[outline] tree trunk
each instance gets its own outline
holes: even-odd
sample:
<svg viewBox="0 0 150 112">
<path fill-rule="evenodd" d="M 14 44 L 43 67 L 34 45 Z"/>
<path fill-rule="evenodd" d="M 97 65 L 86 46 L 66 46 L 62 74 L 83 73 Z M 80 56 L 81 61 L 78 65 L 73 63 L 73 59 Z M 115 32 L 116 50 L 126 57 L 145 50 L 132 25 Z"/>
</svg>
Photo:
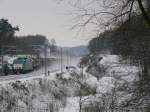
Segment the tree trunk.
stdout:
<svg viewBox="0 0 150 112">
<path fill-rule="evenodd" d="M 150 19 L 147 12 L 145 10 L 141 0 L 137 0 L 139 5 L 139 7 L 141 11 L 144 18 L 149 26 L 150 26 Z"/>
<path fill-rule="evenodd" d="M 146 80 L 146 83 L 149 79 L 149 71 L 148 64 L 146 59 L 144 59 L 143 62 L 143 76 L 144 74 L 143 78 L 145 82 Z"/>
</svg>

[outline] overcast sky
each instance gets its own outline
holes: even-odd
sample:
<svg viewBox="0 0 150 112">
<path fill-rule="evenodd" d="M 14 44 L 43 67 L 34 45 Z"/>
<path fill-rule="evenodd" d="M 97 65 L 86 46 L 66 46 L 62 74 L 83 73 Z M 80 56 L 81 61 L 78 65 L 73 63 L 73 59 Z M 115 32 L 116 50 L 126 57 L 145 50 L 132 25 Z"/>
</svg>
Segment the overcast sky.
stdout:
<svg viewBox="0 0 150 112">
<path fill-rule="evenodd" d="M 72 23 L 71 22 L 72 17 L 66 14 L 68 14 L 72 10 L 69 4 L 62 2 L 64 3 L 59 3 L 55 1 L 57 0 L 0 0 L 0 18 L 4 18 L 8 19 L 11 24 L 14 25 L 18 25 L 21 31 L 17 32 L 17 35 L 40 34 L 44 35 L 49 39 L 53 38 L 55 39 L 57 44 L 63 46 L 71 46 L 84 45 L 88 43 L 88 42 L 85 36 L 82 39 L 81 35 L 80 37 L 77 36 L 77 32 L 75 31 L 70 31 L 69 28 Z"/>
</svg>

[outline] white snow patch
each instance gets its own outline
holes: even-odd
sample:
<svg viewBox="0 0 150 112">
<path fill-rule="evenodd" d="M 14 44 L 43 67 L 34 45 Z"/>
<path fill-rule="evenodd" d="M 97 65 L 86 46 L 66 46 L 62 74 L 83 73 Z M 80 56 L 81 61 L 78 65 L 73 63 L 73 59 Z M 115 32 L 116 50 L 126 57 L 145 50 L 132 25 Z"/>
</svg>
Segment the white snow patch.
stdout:
<svg viewBox="0 0 150 112">
<path fill-rule="evenodd" d="M 114 89 L 115 85 L 114 85 L 116 80 L 112 77 L 104 77 L 100 79 L 99 82 L 96 92 L 97 90 L 97 93 L 110 93 L 113 87 Z"/>
<path fill-rule="evenodd" d="M 97 86 L 98 82 L 97 78 L 87 73 L 86 76 L 85 82 L 92 88 L 95 88 Z"/>
<path fill-rule="evenodd" d="M 66 107 L 60 110 L 59 112 L 79 112 L 79 98 L 77 97 L 70 97 L 68 98 L 67 99 L 67 103 Z"/>
<path fill-rule="evenodd" d="M 115 64 L 113 63 L 118 63 L 119 61 L 119 56 L 115 55 L 102 55 L 103 58 L 102 59 L 100 62 L 100 64 L 106 65 Z"/>
</svg>

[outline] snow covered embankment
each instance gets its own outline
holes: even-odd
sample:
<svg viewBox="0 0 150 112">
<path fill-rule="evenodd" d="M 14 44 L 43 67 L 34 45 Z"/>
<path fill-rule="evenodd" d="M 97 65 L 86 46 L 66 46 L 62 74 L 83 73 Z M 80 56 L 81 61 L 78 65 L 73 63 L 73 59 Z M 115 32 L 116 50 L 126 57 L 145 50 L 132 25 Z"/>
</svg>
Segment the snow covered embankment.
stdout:
<svg viewBox="0 0 150 112">
<path fill-rule="evenodd" d="M 96 90 L 96 94 L 88 97 L 86 101 L 83 102 L 84 108 L 84 110 L 88 109 L 90 110 L 91 108 L 93 112 L 101 110 L 102 111 L 125 111 L 122 109 L 127 109 L 129 108 L 124 108 L 124 106 L 128 100 L 129 99 L 131 99 L 132 95 L 131 91 L 130 89 L 132 88 L 134 81 L 138 80 L 138 68 L 134 66 L 130 66 L 119 62 L 119 57 L 115 55 L 99 55 L 103 57 L 103 59 L 97 63 L 101 67 L 107 68 L 104 75 L 103 74 L 103 73 L 99 73 L 99 74 L 101 78 L 97 81 Z M 96 109 L 95 111 L 92 109 Z M 99 71 L 101 72 L 101 70 Z M 102 76 L 100 75 L 102 74 Z M 133 112 L 133 110 L 131 111 Z"/>
<path fill-rule="evenodd" d="M 99 81 L 96 76 L 98 72 L 94 70 L 98 70 L 97 69 L 93 69 L 94 66 L 87 67 L 87 65 L 83 70 L 83 74 L 76 72 L 72 71 L 67 74 L 64 74 L 63 80 L 69 82 L 69 86 L 71 86 L 72 91 L 76 92 L 71 96 L 73 97 L 68 97 L 68 102 L 66 106 L 63 111 L 65 112 L 69 112 L 70 108 L 72 112 L 79 112 L 79 110 L 82 110 L 82 112 L 87 112 L 87 111 L 91 112 L 106 111 L 124 111 L 122 107 L 123 104 L 126 103 L 126 100 L 130 99 L 132 95 L 128 89 L 129 89 L 131 85 L 132 87 L 133 81 L 138 80 L 137 78 L 138 68 L 134 66 L 125 65 L 120 63 L 119 60 L 118 56 L 112 55 L 104 55 L 102 60 L 97 63 L 102 67 L 107 68 L 105 72 L 106 73 L 100 73 L 97 75 L 101 75 Z M 88 70 L 89 73 L 87 73 L 87 68 L 91 70 Z M 89 74 L 91 73 L 96 73 L 94 74 Z M 90 71 L 93 70 L 92 72 Z"/>
<path fill-rule="evenodd" d="M 39 78 L 33 79 L 26 81 L 22 81 L 11 82 L 7 84 L 0 85 L 0 108 L 1 112 L 32 112 L 38 112 L 43 110 L 52 111 L 58 112 L 60 108 L 64 106 L 66 102 L 66 98 L 67 90 L 65 86 L 58 80 L 57 79 L 53 80 L 47 77 L 43 78 Z"/>
</svg>

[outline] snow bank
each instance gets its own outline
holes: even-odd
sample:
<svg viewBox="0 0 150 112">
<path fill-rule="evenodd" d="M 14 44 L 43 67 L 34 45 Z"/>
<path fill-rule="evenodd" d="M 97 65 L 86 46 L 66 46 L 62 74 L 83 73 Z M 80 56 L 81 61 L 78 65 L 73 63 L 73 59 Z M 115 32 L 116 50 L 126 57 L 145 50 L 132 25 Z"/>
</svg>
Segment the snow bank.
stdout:
<svg viewBox="0 0 150 112">
<path fill-rule="evenodd" d="M 112 64 L 120 63 L 119 62 L 119 56 L 115 55 L 99 55 L 103 57 L 101 61 L 100 60 L 100 64 L 102 64 L 106 66 Z"/>
<path fill-rule="evenodd" d="M 68 97 L 67 99 L 67 103 L 66 107 L 60 110 L 60 112 L 79 112 L 79 97 Z"/>
<path fill-rule="evenodd" d="M 96 87 L 98 83 L 98 82 L 97 78 L 92 75 L 91 75 L 87 73 L 86 72 L 85 76 L 86 74 L 85 81 L 91 88 L 96 88 Z"/>
<path fill-rule="evenodd" d="M 104 77 L 100 79 L 97 87 L 97 91 L 96 89 L 97 93 L 103 94 L 106 93 L 111 93 L 112 88 L 116 87 L 115 86 L 115 81 L 117 80 L 112 77 Z"/>
<path fill-rule="evenodd" d="M 23 111 L 28 112 L 32 110 L 32 111 L 36 112 L 40 109 L 42 110 L 46 109 L 48 110 L 53 109 L 53 111 L 58 112 L 60 107 L 61 107 L 65 104 L 65 100 L 67 92 L 67 90 L 65 86 L 58 80 L 51 80 L 47 77 L 43 77 L 45 78 L 39 78 L 33 79 L 26 81 L 19 81 L 7 83 L 0 85 L 0 109 L 2 112 L 5 111 L 14 111 L 19 108 L 20 111 Z"/>
<path fill-rule="evenodd" d="M 98 82 L 97 78 L 93 75 L 90 75 L 93 73 L 86 73 L 86 66 L 83 70 L 83 75 L 84 73 L 83 79 L 81 83 L 89 86 L 92 88 L 96 88 L 96 93 L 95 95 L 91 94 L 89 94 L 86 96 L 81 96 L 82 108 L 84 109 L 81 111 L 85 112 L 83 110 L 88 108 L 89 109 L 88 112 L 95 111 L 91 109 L 93 109 L 100 108 L 98 109 L 105 107 L 106 110 L 109 111 L 112 104 L 112 102 L 117 105 L 118 105 L 127 100 L 131 98 L 132 94 L 123 91 L 127 88 L 121 88 L 125 86 L 125 85 L 130 86 L 131 86 L 133 81 L 137 78 L 138 68 L 134 66 L 131 66 L 120 63 L 119 58 L 119 56 L 115 55 L 101 55 L 98 57 L 103 57 L 103 59 L 99 62 L 98 63 L 104 67 L 107 71 L 99 80 Z M 79 103 L 80 101 L 78 96 L 76 97 L 72 97 L 68 98 L 68 102 L 67 105 L 63 111 L 60 112 L 78 112 L 79 110 Z M 67 74 L 65 74 L 64 78 L 68 79 L 73 78 L 75 78 L 70 75 L 69 71 Z M 93 67 L 95 67 L 94 64 Z M 121 90 L 116 90 L 119 89 Z"/>
</svg>

